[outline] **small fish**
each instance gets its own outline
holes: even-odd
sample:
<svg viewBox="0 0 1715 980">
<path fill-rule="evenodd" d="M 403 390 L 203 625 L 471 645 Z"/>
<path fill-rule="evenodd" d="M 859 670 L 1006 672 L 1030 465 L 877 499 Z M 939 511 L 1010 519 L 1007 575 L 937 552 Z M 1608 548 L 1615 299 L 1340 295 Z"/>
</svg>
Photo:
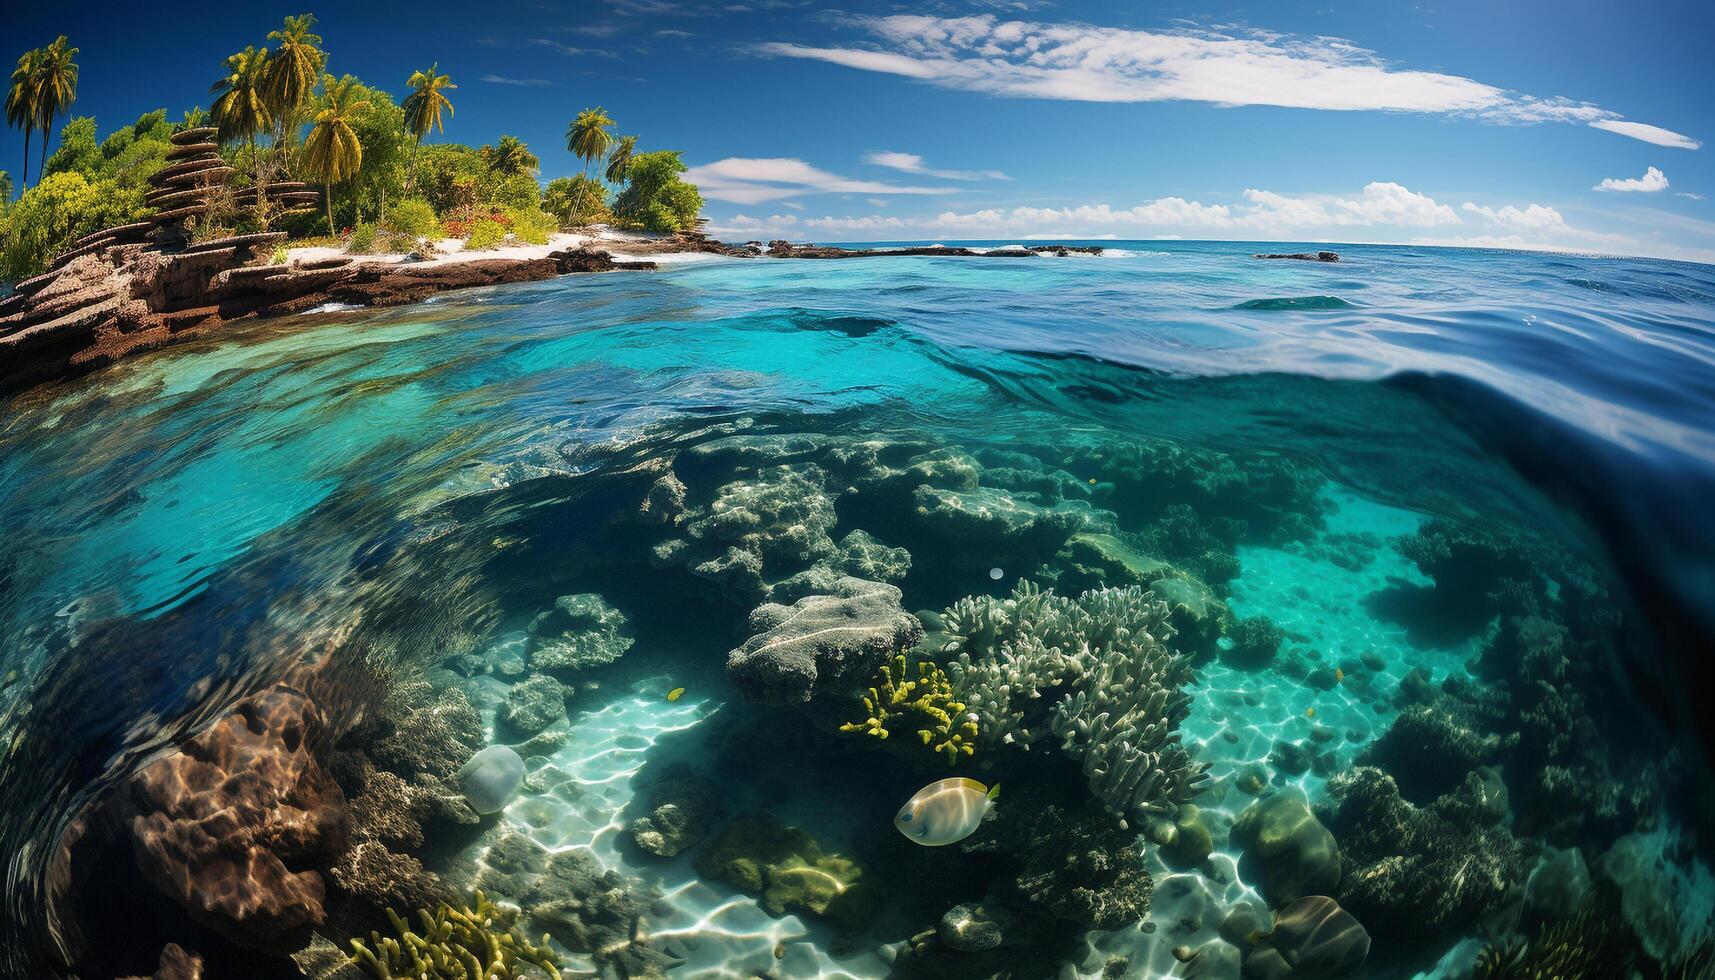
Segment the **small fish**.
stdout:
<svg viewBox="0 0 1715 980">
<path fill-rule="evenodd" d="M 1334 678 L 1336 683 L 1343 682 L 1345 675 L 1342 668 L 1336 667 L 1334 671 Z"/>
<path fill-rule="evenodd" d="M 669 702 L 675 702 L 682 697 L 686 689 L 683 687 L 679 687 L 672 690 L 667 694 L 666 699 Z"/>
<path fill-rule="evenodd" d="M 999 785 L 988 787 L 972 778 L 954 777 L 932 783 L 917 792 L 904 806 L 894 819 L 894 826 L 906 837 L 923 846 L 943 846 L 963 839 L 975 831 L 992 808 L 999 792 Z"/>
<path fill-rule="evenodd" d="M 1311 707 L 1306 709 L 1306 717 L 1311 717 L 1312 719 L 1315 715 L 1315 707 Z"/>
</svg>

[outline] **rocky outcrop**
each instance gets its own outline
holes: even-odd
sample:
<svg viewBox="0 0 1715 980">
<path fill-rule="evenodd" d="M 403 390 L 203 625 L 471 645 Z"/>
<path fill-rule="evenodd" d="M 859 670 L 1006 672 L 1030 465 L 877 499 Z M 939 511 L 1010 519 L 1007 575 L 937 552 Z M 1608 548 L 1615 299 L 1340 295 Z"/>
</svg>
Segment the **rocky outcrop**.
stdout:
<svg viewBox="0 0 1715 980">
<path fill-rule="evenodd" d="M 1326 262 L 1340 262 L 1339 254 L 1331 251 L 1317 251 L 1319 252 L 1280 253 L 1254 254 L 1253 259 L 1281 259 Z"/>
<path fill-rule="evenodd" d="M 727 677 L 748 700 L 771 704 L 802 704 L 819 694 L 839 689 L 844 682 L 858 683 L 869 679 L 890 654 L 913 646 L 923 635 L 919 622 L 902 608 L 899 588 L 848 576 L 835 582 L 830 594 L 809 596 L 789 606 L 769 602 L 751 613 L 752 637 L 728 655 Z"/>
<path fill-rule="evenodd" d="M 1371 938 L 1358 920 L 1327 896 L 1309 896 L 1293 902 L 1276 913 L 1272 930 L 1244 960 L 1244 975 L 1255 980 L 1336 980 L 1354 975 L 1366 958 L 1371 944 Z"/>
<path fill-rule="evenodd" d="M 241 701 L 233 713 L 132 778 L 134 850 L 141 872 L 160 890 L 184 906 L 191 917 L 243 945 L 270 949 L 297 930 L 324 921 L 324 884 L 319 872 L 300 869 L 342 853 L 349 830 L 344 795 L 316 758 L 312 748 L 321 739 L 324 725 L 320 710 L 300 691 L 280 685 Z"/>
<path fill-rule="evenodd" d="M 98 239 L 65 258 L 48 273 L 17 284 L 13 295 L 0 302 L 0 392 L 88 371 L 136 353 L 212 332 L 234 320 L 299 313 L 330 302 L 361 306 L 398 306 L 451 290 L 542 280 L 569 273 L 654 268 L 651 262 L 617 262 L 607 253 L 580 247 L 533 259 L 502 258 L 417 264 L 364 261 L 341 257 L 284 265 L 262 264 L 269 249 L 285 239 L 283 233 L 240 236 L 191 244 L 181 239 L 140 242 Z"/>
</svg>

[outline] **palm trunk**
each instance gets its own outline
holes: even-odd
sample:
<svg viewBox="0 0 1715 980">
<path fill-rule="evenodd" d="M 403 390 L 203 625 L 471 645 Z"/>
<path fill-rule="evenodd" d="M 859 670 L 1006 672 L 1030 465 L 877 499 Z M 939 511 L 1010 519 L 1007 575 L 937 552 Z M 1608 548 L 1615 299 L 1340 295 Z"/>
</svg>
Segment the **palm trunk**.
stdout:
<svg viewBox="0 0 1715 980">
<path fill-rule="evenodd" d="M 51 136 L 51 118 L 43 124 L 44 137 L 40 149 L 40 164 L 38 168 L 38 183 L 45 174 L 45 166 L 48 148 Z"/>
<path fill-rule="evenodd" d="M 30 155 L 30 142 L 34 127 L 29 125 L 26 129 L 26 137 L 24 147 L 24 158 L 22 182 L 22 189 L 27 189 L 29 184 L 28 164 Z"/>
<path fill-rule="evenodd" d="M 324 185 L 324 203 L 329 232 L 330 237 L 336 235 L 331 212 L 331 193 L 332 189 L 331 185 Z"/>
</svg>

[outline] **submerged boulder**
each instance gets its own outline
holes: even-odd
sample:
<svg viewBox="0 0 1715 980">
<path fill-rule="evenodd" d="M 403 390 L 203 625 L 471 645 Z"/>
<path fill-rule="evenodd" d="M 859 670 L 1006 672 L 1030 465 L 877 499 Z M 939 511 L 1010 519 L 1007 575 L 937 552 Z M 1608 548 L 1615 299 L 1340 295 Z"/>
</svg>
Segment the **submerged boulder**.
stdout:
<svg viewBox="0 0 1715 980">
<path fill-rule="evenodd" d="M 628 617 L 596 594 L 585 593 L 558 597 L 552 608 L 536 616 L 528 628 L 531 636 L 529 663 L 532 669 L 541 672 L 568 672 L 612 663 L 629 650 L 634 642 Z"/>
<path fill-rule="evenodd" d="M 708 780 L 687 772 L 682 777 L 661 780 L 649 788 L 650 809 L 647 814 L 628 823 L 625 831 L 640 850 L 661 857 L 673 857 L 701 843 L 722 810 L 717 788 Z"/>
<path fill-rule="evenodd" d="M 1333 980 L 1353 976 L 1367 956 L 1372 941 L 1362 925 L 1332 899 L 1325 896 L 1307 896 L 1287 905 L 1276 913 L 1273 930 L 1244 958 L 1244 974 L 1253 980 Z"/>
<path fill-rule="evenodd" d="M 747 700 L 771 704 L 804 704 L 817 695 L 868 681 L 891 653 L 912 647 L 922 636 L 921 624 L 901 607 L 901 590 L 892 586 L 847 576 L 833 583 L 830 593 L 806 597 L 789 606 L 771 603 L 758 607 L 750 616 L 752 636 L 727 656 L 727 677 Z"/>
<path fill-rule="evenodd" d="M 1295 793 L 1281 792 L 1262 798 L 1250 805 L 1233 825 L 1231 838 L 1242 846 L 1244 863 L 1254 868 L 1261 883 L 1261 890 L 1271 903 L 1289 902 L 1305 895 L 1333 891 L 1340 883 L 1342 871 L 1341 849 L 1334 837 L 1312 812 L 1303 797 Z"/>
<path fill-rule="evenodd" d="M 571 690 L 552 677 L 545 674 L 534 674 L 510 688 L 498 711 L 497 719 L 504 729 L 524 739 L 534 736 L 565 716 L 566 699 Z"/>
<path fill-rule="evenodd" d="M 733 821 L 698 853 L 694 864 L 700 875 L 729 883 L 740 890 L 758 897 L 764 910 L 773 915 L 804 914 L 827 919 L 837 925 L 855 930 L 869 923 L 880 908 L 880 895 L 864 867 L 850 857 L 824 852 L 815 839 L 802 829 L 786 826 L 771 816 L 751 815 Z"/>
</svg>

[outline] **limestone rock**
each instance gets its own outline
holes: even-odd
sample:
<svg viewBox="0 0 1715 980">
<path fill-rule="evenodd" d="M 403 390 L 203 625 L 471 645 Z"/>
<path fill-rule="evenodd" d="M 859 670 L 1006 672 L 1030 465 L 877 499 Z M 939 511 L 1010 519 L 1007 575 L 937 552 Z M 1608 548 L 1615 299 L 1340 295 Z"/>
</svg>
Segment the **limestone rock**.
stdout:
<svg viewBox="0 0 1715 980">
<path fill-rule="evenodd" d="M 531 668 L 537 671 L 563 673 L 612 663 L 629 650 L 635 642 L 628 617 L 593 592 L 558 597 L 552 608 L 536 616 L 528 626 L 531 639 L 528 659 Z"/>
<path fill-rule="evenodd" d="M 511 687 L 498 711 L 498 720 L 504 728 L 522 739 L 527 739 L 538 734 L 555 722 L 565 717 L 565 703 L 570 690 L 554 678 L 545 674 L 534 674 L 525 680 Z"/>
<path fill-rule="evenodd" d="M 1294 793 L 1281 792 L 1259 799 L 1243 812 L 1233 826 L 1232 837 L 1243 849 L 1245 862 L 1255 867 L 1259 875 L 1263 893 L 1273 903 L 1289 902 L 1305 895 L 1332 891 L 1339 885 L 1342 870 L 1341 851 L 1333 836 L 1312 813 L 1302 797 Z"/>
<path fill-rule="evenodd" d="M 982 904 L 967 903 L 956 906 L 946 912 L 939 921 L 937 931 L 940 938 L 949 948 L 963 952 L 978 952 L 1000 946 L 1005 940 L 1004 931 L 1012 916 L 1003 909 Z"/>
<path fill-rule="evenodd" d="M 771 704 L 802 704 L 819 694 L 868 681 L 891 652 L 909 648 L 921 638 L 922 630 L 916 619 L 902 609 L 899 588 L 847 576 L 835 582 L 831 594 L 806 597 L 789 606 L 770 603 L 753 610 L 750 622 L 753 636 L 727 656 L 727 677 L 747 700 Z"/>
<path fill-rule="evenodd" d="M 1287 905 L 1276 914 L 1273 932 L 1245 957 L 1244 973 L 1255 980 L 1333 980 L 1353 976 L 1367 957 L 1371 942 L 1368 934 L 1355 918 L 1327 896 L 1307 896 Z"/>
</svg>

